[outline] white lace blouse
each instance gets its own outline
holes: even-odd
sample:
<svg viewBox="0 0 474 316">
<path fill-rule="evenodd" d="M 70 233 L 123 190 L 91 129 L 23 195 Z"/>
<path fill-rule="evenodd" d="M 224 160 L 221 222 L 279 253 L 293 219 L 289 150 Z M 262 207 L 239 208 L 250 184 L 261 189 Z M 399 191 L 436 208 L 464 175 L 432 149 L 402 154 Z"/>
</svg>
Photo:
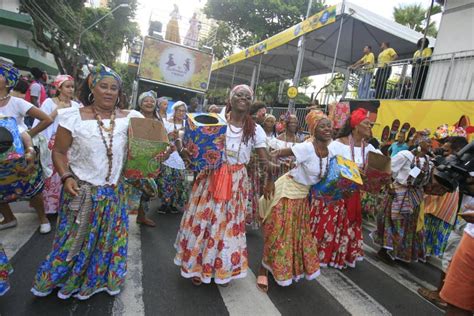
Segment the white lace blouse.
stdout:
<svg viewBox="0 0 474 316">
<path fill-rule="evenodd" d="M 106 148 L 100 134 L 98 125 L 96 120 L 82 120 L 80 113 L 79 108 L 58 109 L 58 120 L 60 126 L 70 131 L 73 139 L 71 146 L 68 152 L 69 165 L 72 172 L 81 180 L 96 186 L 102 186 L 107 184 L 114 185 L 118 183 L 126 157 L 128 138 L 128 130 L 130 118 L 135 117 L 143 117 L 143 115 L 132 109 L 126 117 L 115 119 L 115 124 L 112 149 L 113 153 L 112 170 L 109 182 L 105 181 L 108 170 L 108 161 L 106 153 Z M 105 127 L 110 127 L 110 119 L 103 119 Z M 104 132 L 105 139 L 109 145 L 108 133 Z"/>
</svg>

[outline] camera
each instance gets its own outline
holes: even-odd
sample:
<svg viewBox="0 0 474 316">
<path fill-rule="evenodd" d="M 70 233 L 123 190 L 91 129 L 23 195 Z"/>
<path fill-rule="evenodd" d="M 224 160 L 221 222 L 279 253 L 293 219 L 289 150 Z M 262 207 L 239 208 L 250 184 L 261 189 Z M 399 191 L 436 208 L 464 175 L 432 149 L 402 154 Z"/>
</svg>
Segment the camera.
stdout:
<svg viewBox="0 0 474 316">
<path fill-rule="evenodd" d="M 433 161 L 436 167 L 434 171 L 434 177 L 439 184 L 446 188 L 448 192 L 452 192 L 459 187 L 460 192 L 473 196 L 474 192 L 470 190 L 467 183 L 467 179 L 471 177 L 472 179 L 474 172 L 474 142 L 472 142 L 463 148 L 456 154 L 447 157 L 437 156 Z"/>
</svg>

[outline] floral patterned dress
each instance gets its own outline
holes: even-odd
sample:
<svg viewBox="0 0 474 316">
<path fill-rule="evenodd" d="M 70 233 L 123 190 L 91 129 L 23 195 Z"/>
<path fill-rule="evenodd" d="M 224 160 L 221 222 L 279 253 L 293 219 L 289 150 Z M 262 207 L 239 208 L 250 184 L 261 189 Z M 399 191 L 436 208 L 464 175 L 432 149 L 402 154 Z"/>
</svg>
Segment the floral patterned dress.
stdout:
<svg viewBox="0 0 474 316">
<path fill-rule="evenodd" d="M 287 286 L 302 279 L 313 280 L 320 274 L 317 241 L 311 232 L 309 194 L 310 186 L 316 184 L 324 175 L 328 165 L 329 157 L 322 160 L 317 156 L 312 142 L 304 142 L 291 147 L 295 157 L 296 167 L 278 179 L 275 184 L 275 195 L 273 199 L 275 204 L 265 219 L 263 226 L 264 240 L 264 248 L 262 264 L 267 270 L 271 272 L 276 282 L 281 286 Z"/>
<path fill-rule="evenodd" d="M 250 183 L 245 166 L 249 161 L 252 148 L 265 148 L 265 134 L 261 126 L 256 126 L 256 136 L 246 144 L 242 142 L 242 129 L 232 127 L 238 131 L 234 133 L 231 128 L 227 128 L 226 135 L 226 162 L 217 171 L 211 172 L 202 171 L 197 177 L 192 189 L 188 204 L 182 218 L 179 231 L 174 245 L 177 252 L 173 262 L 180 267 L 181 275 L 186 278 L 198 278 L 205 283 L 210 283 L 213 279 L 216 284 L 224 284 L 236 279 L 246 277 L 248 268 L 248 256 L 246 238 L 246 225 L 245 220 Z M 216 191 L 224 190 L 221 186 L 212 192 L 210 190 L 213 186 L 214 176 L 222 168 L 227 168 L 227 174 L 231 177 L 229 184 L 229 199 L 216 199 Z"/>
<path fill-rule="evenodd" d="M 7 257 L 1 244 L 0 245 L 0 296 L 3 296 L 10 289 L 10 285 L 8 280 L 9 278 L 9 274 L 13 273 L 13 269 L 9 262 Z"/>
</svg>

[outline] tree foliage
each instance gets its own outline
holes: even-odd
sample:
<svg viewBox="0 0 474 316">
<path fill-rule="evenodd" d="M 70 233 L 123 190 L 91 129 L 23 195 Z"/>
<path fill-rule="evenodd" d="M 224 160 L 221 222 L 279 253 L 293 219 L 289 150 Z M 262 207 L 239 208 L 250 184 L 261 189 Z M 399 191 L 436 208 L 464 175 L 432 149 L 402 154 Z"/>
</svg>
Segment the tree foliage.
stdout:
<svg viewBox="0 0 474 316">
<path fill-rule="evenodd" d="M 65 1 L 55 0 L 20 0 L 20 10 L 31 15 L 34 23 L 34 41 L 38 46 L 54 55 L 61 73 L 77 74 L 79 58 L 82 52 L 96 62 L 112 65 L 119 55 L 123 47 L 131 44 L 133 40 L 139 33 L 138 25 L 132 21 L 137 4 L 137 0 L 110 0 L 107 8 L 85 8 L 83 0 L 69 0 Z M 81 39 L 79 48 L 79 38 L 81 32 L 96 21 L 110 12 L 110 10 L 123 3 L 127 3 L 130 8 L 120 8 L 84 34 Z"/>
<path fill-rule="evenodd" d="M 426 25 L 426 19 L 430 8 L 423 8 L 421 4 L 411 4 L 405 5 L 401 4 L 397 7 L 394 7 L 393 12 L 393 16 L 396 22 L 400 24 L 404 25 L 420 33 L 424 33 Z M 428 27 L 427 35 L 429 36 L 436 37 L 437 31 L 436 23 L 433 20 Z M 434 6 L 431 14 L 432 16 L 439 13 L 442 11 L 440 6 Z"/>
<path fill-rule="evenodd" d="M 235 38 L 234 44 L 243 47 L 247 47 L 282 31 L 305 19 L 308 4 L 308 0 L 208 0 L 204 9 L 204 11 L 208 17 L 220 21 L 225 21 L 231 29 Z M 314 0 L 311 12 L 313 14 L 321 10 L 324 6 L 319 2 Z"/>
<path fill-rule="evenodd" d="M 226 22 L 222 21 L 218 21 L 216 25 L 212 27 L 210 32 L 208 36 L 201 41 L 200 46 L 208 46 L 213 48 L 213 53 L 216 59 L 221 59 L 233 53 L 234 47 L 234 39 L 232 30 L 230 26 Z"/>
</svg>

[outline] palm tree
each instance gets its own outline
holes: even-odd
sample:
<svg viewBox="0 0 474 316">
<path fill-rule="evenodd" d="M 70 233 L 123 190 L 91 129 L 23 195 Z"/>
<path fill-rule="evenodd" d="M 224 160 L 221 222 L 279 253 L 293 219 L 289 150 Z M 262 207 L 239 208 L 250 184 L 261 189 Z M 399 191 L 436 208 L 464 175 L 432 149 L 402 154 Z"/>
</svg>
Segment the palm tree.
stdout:
<svg viewBox="0 0 474 316">
<path fill-rule="evenodd" d="M 404 5 L 400 4 L 398 7 L 394 7 L 393 14 L 394 19 L 398 23 L 406 26 L 418 32 L 423 33 L 425 30 L 425 21 L 428 14 L 428 9 L 423 8 L 420 4 L 414 4 Z M 430 22 L 427 33 L 428 36 L 436 37 L 437 33 L 437 28 L 435 22 Z M 433 6 L 432 13 L 430 14 L 434 15 L 442 12 L 440 6 Z"/>
</svg>

